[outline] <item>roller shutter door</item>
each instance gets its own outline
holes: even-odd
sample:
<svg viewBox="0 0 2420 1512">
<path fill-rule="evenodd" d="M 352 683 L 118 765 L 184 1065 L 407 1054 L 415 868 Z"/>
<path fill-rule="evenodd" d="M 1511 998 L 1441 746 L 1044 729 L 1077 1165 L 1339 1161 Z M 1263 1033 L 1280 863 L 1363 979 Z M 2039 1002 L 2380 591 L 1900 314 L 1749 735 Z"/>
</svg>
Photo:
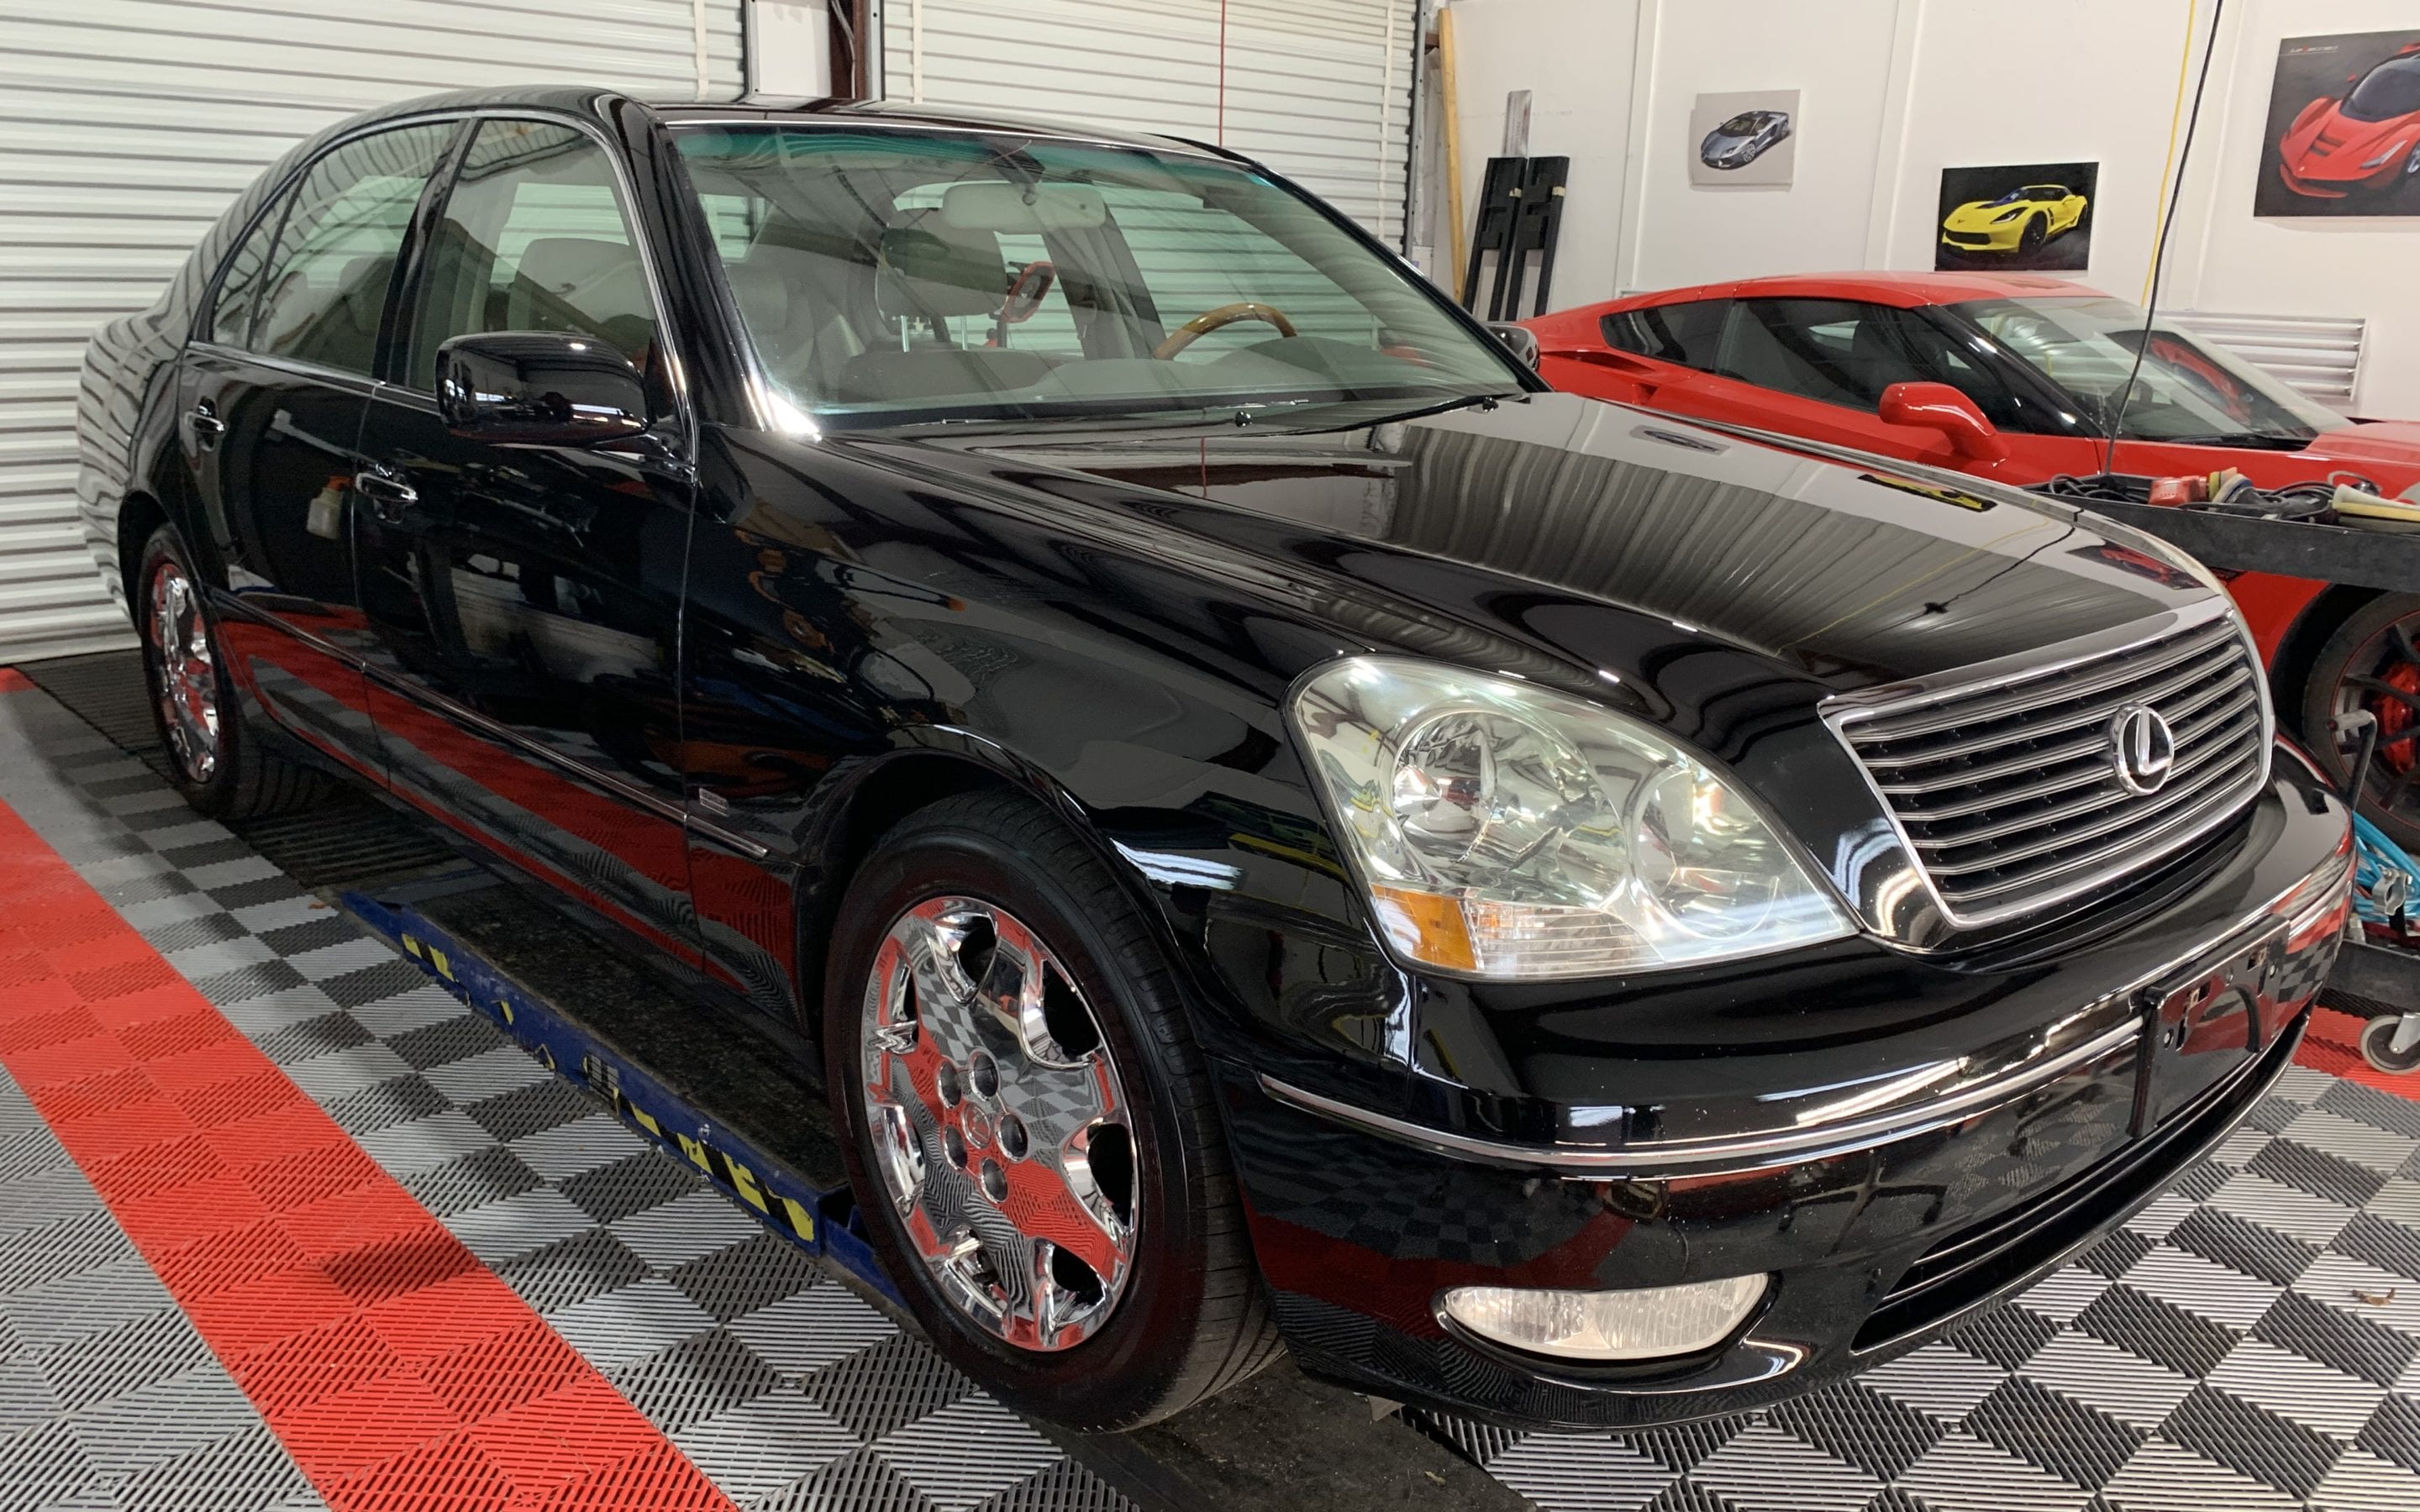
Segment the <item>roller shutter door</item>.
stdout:
<svg viewBox="0 0 2420 1512">
<path fill-rule="evenodd" d="M 1221 0 L 883 0 L 884 93 L 892 100 L 1019 114 L 1218 142 L 1259 160 L 1331 202 L 1392 247 L 1403 243 L 1418 0 L 1225 0 L 1223 111 L 1221 106 Z"/>
<path fill-rule="evenodd" d="M 741 87 L 740 0 L 0 0 L 0 663 L 132 643 L 75 527 L 72 420 L 79 361 L 85 337 L 107 319 L 147 306 L 228 200 L 292 143 L 336 119 L 375 105 L 452 87 L 550 82 L 597 84 L 663 100 L 736 98 Z"/>
</svg>

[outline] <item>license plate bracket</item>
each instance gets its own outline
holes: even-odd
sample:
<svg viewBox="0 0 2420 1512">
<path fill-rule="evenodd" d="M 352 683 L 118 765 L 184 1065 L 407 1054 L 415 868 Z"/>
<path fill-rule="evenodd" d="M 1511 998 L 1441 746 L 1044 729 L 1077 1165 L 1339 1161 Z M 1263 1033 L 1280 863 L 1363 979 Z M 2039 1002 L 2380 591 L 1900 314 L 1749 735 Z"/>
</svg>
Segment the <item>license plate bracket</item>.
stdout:
<svg viewBox="0 0 2420 1512">
<path fill-rule="evenodd" d="M 2159 975 L 2137 990 L 2136 1006 L 2143 1018 L 2133 1124 L 2138 1135 L 2156 1124 L 2165 1112 L 2186 1104 L 2198 1092 L 2259 1054 L 2269 1039 L 2270 984 L 2286 945 L 2287 920 L 2273 918 L 2252 925 L 2176 968 Z"/>
</svg>

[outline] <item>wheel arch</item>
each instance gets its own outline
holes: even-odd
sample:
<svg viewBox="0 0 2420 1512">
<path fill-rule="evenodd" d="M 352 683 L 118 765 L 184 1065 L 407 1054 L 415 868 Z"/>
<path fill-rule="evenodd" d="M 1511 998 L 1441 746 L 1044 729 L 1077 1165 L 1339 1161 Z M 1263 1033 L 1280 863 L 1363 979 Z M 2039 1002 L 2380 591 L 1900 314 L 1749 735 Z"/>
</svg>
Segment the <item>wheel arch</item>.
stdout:
<svg viewBox="0 0 2420 1512">
<path fill-rule="evenodd" d="M 866 764 L 847 785 L 809 843 L 808 855 L 820 860 L 802 872 L 797 894 L 796 972 L 805 1029 L 814 1037 L 830 929 L 847 888 L 884 834 L 912 814 L 943 799 L 976 791 L 1021 792 L 1050 810 L 1096 855 L 1162 931 L 1162 947 L 1173 949 L 1156 893 L 1103 833 L 1092 810 L 1050 773 L 994 743 L 956 731 L 925 730 L 914 740 Z"/>
<path fill-rule="evenodd" d="M 2324 646 L 2336 630 L 2362 609 L 2384 594 L 2382 590 L 2338 584 L 2329 586 L 2304 606 L 2282 636 L 2269 670 L 2272 698 L 2282 726 L 2309 740 L 2312 733 L 2302 730 L 2303 703 L 2302 691 Z"/>
<path fill-rule="evenodd" d="M 148 489 L 137 489 L 127 492 L 117 511 L 114 547 L 117 561 L 119 579 L 130 615 L 141 615 L 138 574 L 145 544 L 161 525 L 171 523 L 171 517 L 165 506 Z"/>
</svg>

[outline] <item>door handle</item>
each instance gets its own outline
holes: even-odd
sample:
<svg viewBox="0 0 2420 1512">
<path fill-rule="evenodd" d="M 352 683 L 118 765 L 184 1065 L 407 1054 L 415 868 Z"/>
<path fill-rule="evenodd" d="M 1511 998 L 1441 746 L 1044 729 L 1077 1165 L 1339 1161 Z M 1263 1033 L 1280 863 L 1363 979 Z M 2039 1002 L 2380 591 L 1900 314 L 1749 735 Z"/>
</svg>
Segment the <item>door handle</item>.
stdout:
<svg viewBox="0 0 2420 1512">
<path fill-rule="evenodd" d="M 209 451 L 226 431 L 226 424 L 217 416 L 209 401 L 202 400 L 187 415 L 187 422 L 198 450 Z"/>
<path fill-rule="evenodd" d="M 370 502 L 377 517 L 384 524 L 400 524 L 418 502 L 418 492 L 411 485 L 382 470 L 364 470 L 356 474 L 353 486 Z"/>
</svg>

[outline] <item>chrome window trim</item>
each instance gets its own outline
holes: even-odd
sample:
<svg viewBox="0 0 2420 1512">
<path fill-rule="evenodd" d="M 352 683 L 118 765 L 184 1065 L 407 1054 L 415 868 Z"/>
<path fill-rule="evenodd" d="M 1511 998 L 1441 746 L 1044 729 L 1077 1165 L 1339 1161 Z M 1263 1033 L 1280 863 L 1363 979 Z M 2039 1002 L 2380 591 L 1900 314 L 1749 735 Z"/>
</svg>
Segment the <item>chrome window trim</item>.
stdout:
<svg viewBox="0 0 2420 1512">
<path fill-rule="evenodd" d="M 1250 162 L 1234 154 L 1211 150 L 1184 138 L 1150 135 L 1149 142 L 1091 135 L 1082 132 L 1024 123 L 991 126 L 922 121 L 911 118 L 855 118 L 827 115 L 784 115 L 777 111 L 761 116 L 691 115 L 675 105 L 651 107 L 661 125 L 670 131 L 691 127 L 750 127 L 843 131 L 1008 136 L 1099 147 L 1121 150 L 1162 152 L 1161 142 L 1177 150 L 1165 154 L 1229 163 Z"/>
<path fill-rule="evenodd" d="M 1593 1180 L 1662 1180 L 1768 1169 L 1861 1149 L 1938 1130 L 2019 1098 L 2087 1064 L 2138 1045 L 2145 1021 L 2128 1006 L 2129 993 L 2119 993 L 2040 1032 L 2001 1063 L 1969 1076 L 1945 1093 L 1877 1114 L 1721 1138 L 1642 1143 L 1601 1148 L 1542 1145 L 1486 1138 L 1424 1125 L 1303 1089 L 1263 1072 L 1257 1079 L 1264 1093 L 1304 1111 L 1443 1155 Z M 2113 1011 L 2124 1016 L 2062 1049 L 2052 1047 L 2079 1023 L 2103 1017 Z"/>
<path fill-rule="evenodd" d="M 2268 763 L 2263 759 L 2237 787 L 2200 806 L 2208 811 L 2121 857 L 2079 873 L 2045 892 L 1970 912 L 1961 912 L 1946 901 L 1900 812 L 1849 737 L 1854 722 L 1919 709 L 1948 696 L 1970 696 L 2030 680 L 2149 644 L 2223 620 L 2229 621 L 2246 666 L 2253 671 L 2260 724 L 2257 751 L 2270 752 L 2275 741 L 2275 717 L 2257 647 L 2241 615 L 2225 596 L 2215 594 L 2195 604 L 2036 651 L 1825 699 L 1818 706 L 1818 714 L 1850 759 L 1928 903 L 1955 931 L 1972 930 L 2050 914 L 2097 889 L 2140 872 L 2216 830 L 2252 802 L 2267 781 Z M 1868 929 L 1891 936 L 1890 921 L 1870 916 L 1863 900 L 1854 900 Z"/>
</svg>

